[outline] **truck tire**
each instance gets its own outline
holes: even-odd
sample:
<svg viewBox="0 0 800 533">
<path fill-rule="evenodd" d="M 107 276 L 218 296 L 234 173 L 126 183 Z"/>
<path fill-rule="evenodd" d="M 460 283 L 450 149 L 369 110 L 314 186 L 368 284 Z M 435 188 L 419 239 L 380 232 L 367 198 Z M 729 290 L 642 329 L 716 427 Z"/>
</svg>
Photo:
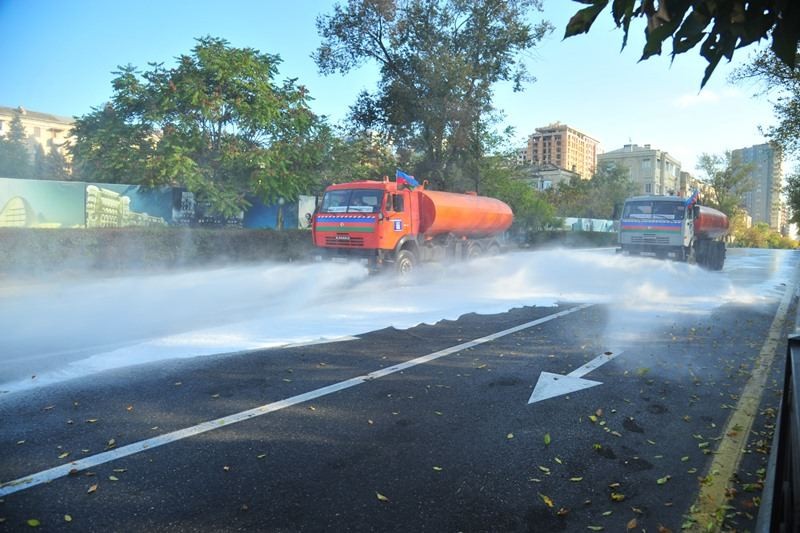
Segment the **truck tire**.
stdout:
<svg viewBox="0 0 800 533">
<path fill-rule="evenodd" d="M 471 260 L 479 258 L 483 256 L 483 250 L 479 244 L 475 242 L 468 244 L 467 253 L 467 260 Z"/>
<path fill-rule="evenodd" d="M 416 265 L 416 258 L 412 251 L 406 250 L 401 250 L 397 255 L 395 262 L 395 271 L 400 276 L 406 276 L 412 273 Z"/>
</svg>

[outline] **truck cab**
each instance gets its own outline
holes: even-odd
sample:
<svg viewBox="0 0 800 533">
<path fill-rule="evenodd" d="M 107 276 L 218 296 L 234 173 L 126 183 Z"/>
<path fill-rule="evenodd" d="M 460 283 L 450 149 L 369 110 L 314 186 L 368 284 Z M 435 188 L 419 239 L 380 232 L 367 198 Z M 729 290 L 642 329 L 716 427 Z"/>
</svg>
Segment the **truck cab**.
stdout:
<svg viewBox="0 0 800 533">
<path fill-rule="evenodd" d="M 347 260 L 356 260 L 374 269 L 380 267 L 384 261 L 394 261 L 395 251 L 404 239 L 413 234 L 419 222 L 412 204 L 416 199 L 407 188 L 398 188 L 395 182 L 364 181 L 333 185 L 327 188 L 320 205 L 312 220 L 312 235 L 318 259 Z"/>
<path fill-rule="evenodd" d="M 619 238 L 620 250 L 633 255 L 647 255 L 685 261 L 687 251 L 692 244 L 694 217 L 694 209 L 686 204 L 686 198 L 665 196 L 640 196 L 627 199 L 624 205 L 619 228 Z"/>
</svg>

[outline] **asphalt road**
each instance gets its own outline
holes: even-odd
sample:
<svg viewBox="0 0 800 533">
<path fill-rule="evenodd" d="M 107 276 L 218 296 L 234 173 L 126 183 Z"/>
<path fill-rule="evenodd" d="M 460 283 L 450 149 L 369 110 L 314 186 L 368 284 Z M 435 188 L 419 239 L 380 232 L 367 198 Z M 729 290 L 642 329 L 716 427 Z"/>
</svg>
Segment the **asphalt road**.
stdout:
<svg viewBox="0 0 800 533">
<path fill-rule="evenodd" d="M 571 531 L 679 530 L 692 524 L 689 510 L 712 497 L 699 491 L 721 484 L 729 497 L 725 529 L 752 528 L 771 420 L 769 406 L 778 403 L 774 370 L 758 366 L 784 354 L 786 333 L 794 328 L 797 257 L 789 253 L 733 251 L 724 273 L 739 287 L 756 287 L 761 298 L 699 310 L 618 309 L 611 305 L 564 302 L 557 308 L 526 307 L 495 315 L 474 315 L 400 331 L 389 329 L 365 333 L 356 340 L 138 366 L 0 398 L 0 531 L 21 531 L 36 525 L 42 531 Z M 551 398 L 528 403 L 542 372 L 546 381 Z M 581 390 L 552 389 L 560 385 L 588 386 L 581 379 L 597 383 Z M 725 448 L 744 449 L 743 460 Z"/>
</svg>

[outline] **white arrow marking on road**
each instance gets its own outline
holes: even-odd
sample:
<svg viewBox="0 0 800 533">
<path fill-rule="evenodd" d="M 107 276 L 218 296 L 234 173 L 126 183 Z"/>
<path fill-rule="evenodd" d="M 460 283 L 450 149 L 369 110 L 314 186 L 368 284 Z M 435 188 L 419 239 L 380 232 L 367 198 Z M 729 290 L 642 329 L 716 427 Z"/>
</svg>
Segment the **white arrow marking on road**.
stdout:
<svg viewBox="0 0 800 533">
<path fill-rule="evenodd" d="M 555 374 L 548 372 L 542 372 L 530 397 L 528 403 L 529 404 L 562 395 L 581 390 L 602 384 L 601 382 L 584 379 L 581 377 L 592 371 L 620 355 L 623 352 L 605 352 L 597 357 L 566 375 Z"/>
</svg>

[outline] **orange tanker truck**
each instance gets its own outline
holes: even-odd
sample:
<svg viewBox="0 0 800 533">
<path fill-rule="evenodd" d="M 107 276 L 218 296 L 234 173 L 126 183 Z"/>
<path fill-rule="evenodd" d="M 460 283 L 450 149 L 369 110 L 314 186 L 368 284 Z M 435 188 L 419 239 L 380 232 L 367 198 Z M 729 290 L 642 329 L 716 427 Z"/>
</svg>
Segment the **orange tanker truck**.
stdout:
<svg viewBox="0 0 800 533">
<path fill-rule="evenodd" d="M 471 194 L 461 194 L 426 190 L 426 183 L 420 184 L 412 177 L 399 172 L 394 183 L 385 177 L 382 181 L 359 181 L 332 185 L 326 188 L 321 204 L 313 216 L 311 228 L 317 259 L 359 260 L 374 270 L 392 268 L 401 274 L 409 274 L 419 262 L 460 260 L 499 253 L 503 234 L 512 225 L 513 217 L 510 207 L 500 200 Z"/>
</svg>

